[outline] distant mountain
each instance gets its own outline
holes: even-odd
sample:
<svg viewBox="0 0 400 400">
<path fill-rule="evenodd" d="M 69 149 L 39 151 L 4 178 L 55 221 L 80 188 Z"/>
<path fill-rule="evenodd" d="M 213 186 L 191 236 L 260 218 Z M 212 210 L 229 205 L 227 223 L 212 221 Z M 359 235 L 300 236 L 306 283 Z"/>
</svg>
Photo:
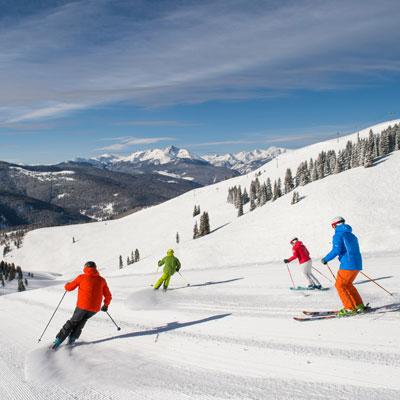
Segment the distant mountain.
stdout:
<svg viewBox="0 0 400 400">
<path fill-rule="evenodd" d="M 199 186 L 199 184 L 174 177 L 157 174 L 143 174 L 135 176 L 119 172 L 105 170 L 88 165 L 74 164 L 61 164 L 54 166 L 24 166 L 0 162 L 0 223 L 3 228 L 17 225 L 36 224 L 48 226 L 72 223 L 87 222 L 94 219 L 98 220 L 122 214 L 131 210 L 158 204 Z"/>
<path fill-rule="evenodd" d="M 182 179 L 194 182 L 202 186 L 218 182 L 239 174 L 238 172 L 229 167 L 220 166 L 216 166 L 202 158 L 186 150 L 177 148 L 173 145 L 163 149 L 154 149 L 146 151 L 139 151 L 125 157 L 117 156 L 106 154 L 99 157 L 86 159 L 82 158 L 76 158 L 70 163 L 77 163 L 83 165 L 90 165 L 105 169 L 105 170 L 121 172 L 134 175 L 147 174 L 157 174 L 178 179 Z"/>
<path fill-rule="evenodd" d="M 271 147 L 266 150 L 256 150 L 249 152 L 241 152 L 234 154 L 203 156 L 203 159 L 216 166 L 230 168 L 242 174 L 248 173 L 260 167 L 280 155 L 288 151 L 287 149 L 274 147 Z"/>
<path fill-rule="evenodd" d="M 268 162 L 277 156 L 287 151 L 287 149 L 272 147 L 266 150 L 256 150 L 249 152 L 242 152 L 234 154 L 205 156 L 201 157 L 184 149 L 180 149 L 174 146 L 170 146 L 163 149 L 155 149 L 135 152 L 128 156 L 124 157 L 106 154 L 96 158 L 91 158 L 87 159 L 81 158 L 74 159 L 73 162 L 77 163 L 91 165 L 109 170 L 132 174 L 153 173 L 189 180 L 196 182 L 202 185 L 206 185 L 224 180 L 233 176 L 247 173 L 255 169 Z"/>
</svg>

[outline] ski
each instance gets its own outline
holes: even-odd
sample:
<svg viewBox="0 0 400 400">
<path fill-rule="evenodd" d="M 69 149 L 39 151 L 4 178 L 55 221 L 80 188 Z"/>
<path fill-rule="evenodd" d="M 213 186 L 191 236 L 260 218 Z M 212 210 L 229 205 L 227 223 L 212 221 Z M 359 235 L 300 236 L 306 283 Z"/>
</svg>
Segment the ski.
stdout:
<svg viewBox="0 0 400 400">
<path fill-rule="evenodd" d="M 309 321 L 313 321 L 327 319 L 338 318 L 339 316 L 335 314 L 336 315 L 326 315 L 318 316 L 300 317 L 292 317 L 297 321 L 302 322 Z"/>
<path fill-rule="evenodd" d="M 307 315 L 307 317 L 294 317 L 294 319 L 300 322 L 307 321 L 312 321 L 325 319 L 340 318 L 346 318 L 355 316 L 359 316 L 371 314 L 381 314 L 389 312 L 396 312 L 400 311 L 400 307 L 387 306 L 373 307 L 369 307 L 367 304 L 367 308 L 362 312 L 357 313 L 352 315 L 346 315 L 342 316 L 337 314 L 339 311 L 303 311 L 303 314 Z"/>
<path fill-rule="evenodd" d="M 294 291 L 297 290 L 302 290 L 313 291 L 311 290 L 320 291 L 325 291 L 330 289 L 328 288 L 324 288 L 318 289 L 316 288 L 310 289 L 306 287 L 297 286 L 296 288 L 292 287 L 290 287 L 290 290 Z"/>
<path fill-rule="evenodd" d="M 333 315 L 337 314 L 338 311 L 333 311 L 333 310 L 331 311 L 303 311 L 303 314 L 310 316 L 322 316 Z"/>
</svg>

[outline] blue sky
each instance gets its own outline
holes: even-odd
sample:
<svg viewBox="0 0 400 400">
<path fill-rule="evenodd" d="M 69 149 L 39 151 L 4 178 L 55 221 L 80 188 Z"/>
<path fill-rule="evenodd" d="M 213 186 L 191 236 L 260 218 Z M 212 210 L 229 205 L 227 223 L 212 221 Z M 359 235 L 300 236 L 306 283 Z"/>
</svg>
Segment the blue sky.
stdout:
<svg viewBox="0 0 400 400">
<path fill-rule="evenodd" d="M 272 146 L 295 148 L 336 136 L 337 132 L 348 134 L 376 123 L 400 117 L 399 93 L 400 85 L 400 31 L 398 27 L 400 4 L 397 0 L 368 1 L 364 0 L 251 0 L 174 1 L 160 0 L 0 0 L 0 160 L 21 163 L 56 163 L 76 157 L 94 157 L 106 153 L 126 155 L 139 150 L 175 145 L 199 154 L 222 154 Z"/>
</svg>

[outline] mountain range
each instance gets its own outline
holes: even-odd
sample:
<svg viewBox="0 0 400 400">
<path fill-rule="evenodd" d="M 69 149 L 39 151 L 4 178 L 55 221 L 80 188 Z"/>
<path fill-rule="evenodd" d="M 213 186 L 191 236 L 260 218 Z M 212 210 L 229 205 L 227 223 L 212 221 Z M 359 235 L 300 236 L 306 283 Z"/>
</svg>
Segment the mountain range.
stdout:
<svg viewBox="0 0 400 400">
<path fill-rule="evenodd" d="M 233 155 L 200 157 L 184 149 L 170 147 L 137 152 L 125 157 L 106 154 L 97 158 L 79 158 L 50 166 L 28 166 L 0 162 L 0 227 L 5 228 L 28 225 L 50 226 L 86 222 L 105 219 L 164 202 L 187 191 L 239 175 L 261 163 L 264 163 L 286 150 L 273 148 L 265 151 L 244 152 Z"/>
<path fill-rule="evenodd" d="M 288 150 L 282 148 L 272 147 L 266 150 L 256 150 L 249 152 L 240 152 L 235 154 L 199 156 L 187 150 L 178 148 L 172 145 L 162 149 L 155 149 L 144 151 L 139 151 L 123 157 L 109 154 L 105 154 L 96 158 L 75 158 L 72 162 L 84 163 L 110 170 L 135 174 L 140 173 L 157 173 L 177 177 L 194 181 L 202 185 L 218 182 L 234 175 L 239 175 L 247 173 L 257 168 Z"/>
</svg>

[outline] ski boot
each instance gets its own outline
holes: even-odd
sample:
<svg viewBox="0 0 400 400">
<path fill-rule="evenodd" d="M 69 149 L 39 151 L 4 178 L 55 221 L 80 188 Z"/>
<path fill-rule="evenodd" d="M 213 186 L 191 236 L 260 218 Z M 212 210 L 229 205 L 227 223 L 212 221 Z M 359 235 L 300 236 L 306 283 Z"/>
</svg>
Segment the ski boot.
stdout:
<svg viewBox="0 0 400 400">
<path fill-rule="evenodd" d="M 316 284 L 315 289 L 321 290 L 322 288 L 322 286 L 321 285 L 317 285 Z"/>
<path fill-rule="evenodd" d="M 307 290 L 314 290 L 316 287 L 313 285 L 309 285 L 307 288 Z"/>
<path fill-rule="evenodd" d="M 367 312 L 371 310 L 371 308 L 368 303 L 367 305 L 362 304 L 355 307 L 356 314 L 357 313 L 362 313 Z"/>
<path fill-rule="evenodd" d="M 56 338 L 50 347 L 50 349 L 55 350 L 53 351 L 57 350 L 57 349 L 60 345 L 61 344 L 61 340 L 58 338 Z"/>
<path fill-rule="evenodd" d="M 77 339 L 72 337 L 69 337 L 67 345 L 72 347 L 75 343 Z"/>
<path fill-rule="evenodd" d="M 339 317 L 343 317 L 352 316 L 357 314 L 356 310 L 350 310 L 343 308 L 345 309 L 340 310 L 337 314 Z"/>
</svg>

